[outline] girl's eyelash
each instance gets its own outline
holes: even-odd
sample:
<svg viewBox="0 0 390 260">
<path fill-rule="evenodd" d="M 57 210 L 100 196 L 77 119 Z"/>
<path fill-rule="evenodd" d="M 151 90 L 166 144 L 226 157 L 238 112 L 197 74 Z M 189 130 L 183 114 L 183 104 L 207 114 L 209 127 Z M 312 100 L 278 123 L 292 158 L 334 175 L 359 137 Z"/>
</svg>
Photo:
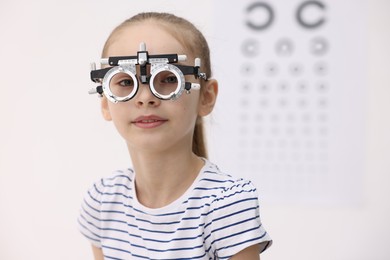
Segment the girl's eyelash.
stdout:
<svg viewBox="0 0 390 260">
<path fill-rule="evenodd" d="M 120 80 L 116 83 L 119 85 L 121 85 L 126 86 L 128 81 L 129 85 L 134 85 L 132 79 L 122 79 L 124 80 Z"/>
</svg>

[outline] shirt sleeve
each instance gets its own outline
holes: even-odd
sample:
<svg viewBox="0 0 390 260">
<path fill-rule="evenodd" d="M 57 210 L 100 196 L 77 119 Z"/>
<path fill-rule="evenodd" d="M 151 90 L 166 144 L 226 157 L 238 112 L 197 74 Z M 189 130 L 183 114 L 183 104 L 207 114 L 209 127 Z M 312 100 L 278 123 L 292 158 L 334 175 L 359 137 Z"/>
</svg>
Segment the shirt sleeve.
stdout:
<svg viewBox="0 0 390 260">
<path fill-rule="evenodd" d="M 205 229 L 208 238 L 206 242 L 214 255 L 221 259 L 228 259 L 244 249 L 255 244 L 266 243 L 265 249 L 271 245 L 272 241 L 262 224 L 260 219 L 259 206 L 259 202 L 256 189 L 250 181 L 241 180 L 224 189 L 214 200 L 211 204 L 210 211 L 206 222 Z"/>
<path fill-rule="evenodd" d="M 93 185 L 87 192 L 84 197 L 83 201 L 81 205 L 80 213 L 78 219 L 78 226 L 81 233 L 95 246 L 99 248 L 101 247 L 101 220 L 100 216 L 101 208 L 102 186 L 103 179 Z"/>
</svg>

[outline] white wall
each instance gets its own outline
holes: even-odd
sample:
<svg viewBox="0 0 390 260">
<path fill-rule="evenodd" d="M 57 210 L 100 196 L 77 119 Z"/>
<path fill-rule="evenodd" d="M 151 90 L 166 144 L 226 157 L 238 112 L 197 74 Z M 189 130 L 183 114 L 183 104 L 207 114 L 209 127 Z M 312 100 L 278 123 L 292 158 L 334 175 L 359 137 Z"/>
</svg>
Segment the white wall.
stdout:
<svg viewBox="0 0 390 260">
<path fill-rule="evenodd" d="M 1 75 L 0 130 L 0 260 L 43 259 L 92 259 L 88 243 L 76 230 L 76 220 L 80 203 L 85 191 L 93 181 L 115 169 L 127 166 L 129 162 L 124 145 L 112 126 L 101 119 L 98 99 L 86 93 L 91 86 L 89 79 L 89 62 L 98 59 L 102 45 L 111 29 L 126 18 L 141 10 L 162 10 L 176 13 L 194 21 L 207 37 L 212 37 L 211 15 L 222 10 L 210 10 L 208 0 L 188 1 L 97 1 L 1 0 L 0 5 L 0 71 Z M 388 28 L 390 24 L 390 2 L 386 0 L 371 0 L 369 4 L 369 75 L 367 103 L 366 167 L 365 171 L 363 202 L 355 207 L 278 206 L 265 203 L 262 209 L 263 221 L 274 240 L 274 246 L 264 254 L 263 259 L 340 260 L 390 260 L 390 250 L 387 244 L 390 239 L 390 191 L 388 187 L 390 180 L 390 101 L 390 32 Z"/>
</svg>

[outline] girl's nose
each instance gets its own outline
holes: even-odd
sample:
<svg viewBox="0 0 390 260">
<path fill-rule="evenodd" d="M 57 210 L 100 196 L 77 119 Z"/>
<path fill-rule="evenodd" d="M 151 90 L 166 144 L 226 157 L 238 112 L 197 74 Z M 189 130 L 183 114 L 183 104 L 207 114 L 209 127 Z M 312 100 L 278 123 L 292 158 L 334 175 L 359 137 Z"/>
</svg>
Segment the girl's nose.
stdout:
<svg viewBox="0 0 390 260">
<path fill-rule="evenodd" d="M 135 97 L 136 105 L 140 107 L 145 106 L 158 106 L 161 102 L 162 101 L 155 96 L 154 96 L 150 89 L 149 84 L 144 84 L 140 83 L 139 87 L 138 92 Z"/>
</svg>

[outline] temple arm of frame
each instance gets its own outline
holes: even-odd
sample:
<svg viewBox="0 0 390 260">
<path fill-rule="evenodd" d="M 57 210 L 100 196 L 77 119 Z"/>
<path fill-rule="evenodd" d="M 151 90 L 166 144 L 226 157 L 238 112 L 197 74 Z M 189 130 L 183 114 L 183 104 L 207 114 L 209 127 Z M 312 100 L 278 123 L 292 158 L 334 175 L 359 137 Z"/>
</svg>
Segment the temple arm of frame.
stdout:
<svg viewBox="0 0 390 260">
<path fill-rule="evenodd" d="M 191 89 L 198 90 L 199 90 L 201 86 L 199 85 L 201 84 L 197 83 L 185 82 L 185 89 L 186 91 L 190 91 Z"/>
<path fill-rule="evenodd" d="M 88 91 L 89 94 L 97 94 L 101 95 L 103 94 L 103 90 L 102 86 L 98 86 L 95 88 L 93 88 Z"/>
<path fill-rule="evenodd" d="M 105 75 L 112 67 L 107 67 L 107 68 L 95 70 L 92 70 L 90 73 L 90 77 L 93 82 L 99 83 L 101 79 L 103 79 Z"/>
<path fill-rule="evenodd" d="M 181 70 L 184 75 L 193 75 L 197 78 L 199 77 L 205 79 L 203 80 L 207 80 L 207 77 L 205 73 L 201 73 L 200 71 L 200 67 L 198 66 L 194 66 L 178 65 L 174 65 L 177 67 Z"/>
</svg>

